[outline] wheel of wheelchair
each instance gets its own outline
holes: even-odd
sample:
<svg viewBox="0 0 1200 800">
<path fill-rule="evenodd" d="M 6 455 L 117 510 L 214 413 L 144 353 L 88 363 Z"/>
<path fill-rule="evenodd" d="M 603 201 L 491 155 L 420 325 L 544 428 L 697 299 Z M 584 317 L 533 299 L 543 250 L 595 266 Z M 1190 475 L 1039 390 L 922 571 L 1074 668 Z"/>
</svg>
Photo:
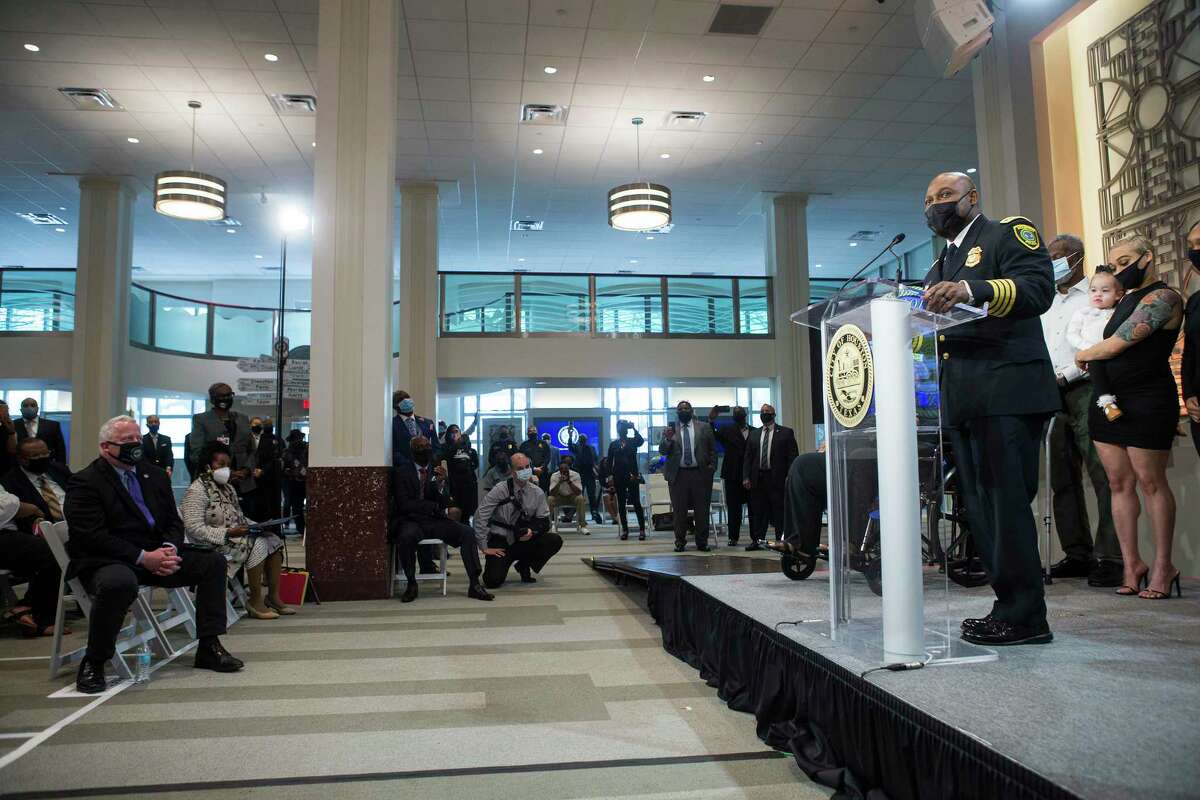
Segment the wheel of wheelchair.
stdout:
<svg viewBox="0 0 1200 800">
<path fill-rule="evenodd" d="M 817 559 L 815 557 L 809 558 L 800 558 L 791 554 L 784 554 L 781 559 L 781 567 L 782 571 L 789 579 L 798 581 L 804 580 L 812 574 L 815 569 Z"/>
<path fill-rule="evenodd" d="M 948 559 L 946 572 L 951 581 L 958 585 L 969 588 L 982 586 L 988 584 L 988 576 L 979 557 L 965 557 L 967 558 Z"/>
<path fill-rule="evenodd" d="M 878 558 L 872 558 L 863 565 L 862 572 L 866 578 L 870 589 L 876 596 L 882 596 L 882 560 Z"/>
</svg>

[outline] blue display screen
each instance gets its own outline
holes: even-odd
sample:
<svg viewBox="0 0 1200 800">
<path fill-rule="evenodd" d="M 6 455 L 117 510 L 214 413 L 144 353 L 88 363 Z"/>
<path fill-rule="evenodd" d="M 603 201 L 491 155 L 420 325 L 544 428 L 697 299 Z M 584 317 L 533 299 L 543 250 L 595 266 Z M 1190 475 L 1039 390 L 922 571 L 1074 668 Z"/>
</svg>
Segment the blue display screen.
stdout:
<svg viewBox="0 0 1200 800">
<path fill-rule="evenodd" d="M 536 419 L 535 423 L 540 437 L 544 434 L 549 434 L 552 445 L 557 447 L 561 455 L 569 453 L 568 445 L 570 441 L 568 432 L 570 423 L 574 425 L 576 436 L 582 434 L 587 436 L 589 445 L 599 452 L 601 420 L 594 418 L 584 419 Z"/>
</svg>

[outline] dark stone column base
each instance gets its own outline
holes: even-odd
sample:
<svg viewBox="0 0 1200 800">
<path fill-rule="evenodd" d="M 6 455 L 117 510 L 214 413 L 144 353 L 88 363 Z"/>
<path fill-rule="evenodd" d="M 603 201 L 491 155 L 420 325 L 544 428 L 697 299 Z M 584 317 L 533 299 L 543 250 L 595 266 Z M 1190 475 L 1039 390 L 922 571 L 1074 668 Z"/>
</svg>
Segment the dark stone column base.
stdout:
<svg viewBox="0 0 1200 800">
<path fill-rule="evenodd" d="M 391 557 L 387 534 L 390 467 L 310 467 L 307 474 L 306 549 L 306 564 L 321 601 L 384 599 L 392 595 Z"/>
</svg>

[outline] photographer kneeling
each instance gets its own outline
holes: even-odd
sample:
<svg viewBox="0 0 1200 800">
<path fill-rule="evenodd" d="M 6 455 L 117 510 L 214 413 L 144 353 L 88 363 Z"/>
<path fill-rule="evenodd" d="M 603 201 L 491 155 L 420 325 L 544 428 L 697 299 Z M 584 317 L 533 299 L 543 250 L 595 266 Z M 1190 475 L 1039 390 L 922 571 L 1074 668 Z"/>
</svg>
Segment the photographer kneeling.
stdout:
<svg viewBox="0 0 1200 800">
<path fill-rule="evenodd" d="M 477 541 L 484 550 L 486 558 L 483 574 L 484 586 L 495 589 L 505 582 L 510 566 L 514 566 L 525 583 L 537 582 L 532 573 L 539 573 L 545 565 L 562 547 L 562 538 L 549 530 L 550 518 L 546 495 L 534 481 L 529 459 L 524 454 L 518 453 L 511 457 L 511 470 L 508 479 L 495 485 L 483 499 L 475 513 L 474 522 Z"/>
</svg>

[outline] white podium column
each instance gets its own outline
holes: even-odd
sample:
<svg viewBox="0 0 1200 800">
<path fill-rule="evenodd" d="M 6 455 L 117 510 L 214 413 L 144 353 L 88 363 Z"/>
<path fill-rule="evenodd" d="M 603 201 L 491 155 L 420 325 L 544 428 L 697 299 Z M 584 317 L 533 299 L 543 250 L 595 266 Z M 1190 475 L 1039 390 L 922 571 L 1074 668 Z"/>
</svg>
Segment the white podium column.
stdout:
<svg viewBox="0 0 1200 800">
<path fill-rule="evenodd" d="M 882 298 L 870 302 L 873 359 L 875 367 L 875 392 L 883 597 L 883 625 L 885 658 L 887 662 L 911 660 L 924 657 L 924 621 L 915 400 L 911 338 L 910 305 L 902 300 Z"/>
</svg>

